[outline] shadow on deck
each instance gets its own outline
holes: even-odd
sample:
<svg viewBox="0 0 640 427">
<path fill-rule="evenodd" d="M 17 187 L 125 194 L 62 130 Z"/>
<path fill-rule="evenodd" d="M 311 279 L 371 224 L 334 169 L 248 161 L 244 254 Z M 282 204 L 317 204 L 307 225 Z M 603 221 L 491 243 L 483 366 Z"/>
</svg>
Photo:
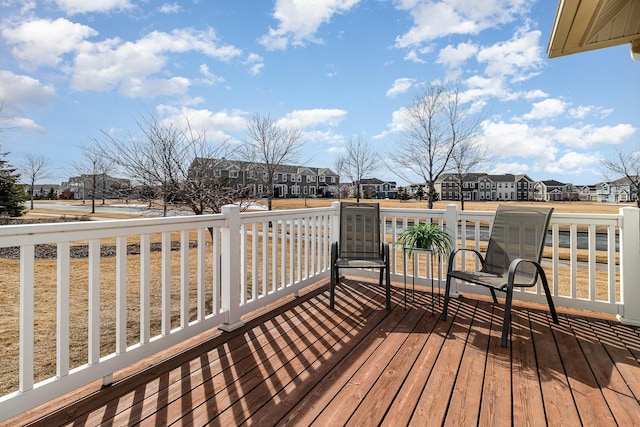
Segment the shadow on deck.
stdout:
<svg viewBox="0 0 640 427">
<path fill-rule="evenodd" d="M 139 373 L 122 373 L 110 387 L 91 386 L 7 422 L 37 425 L 153 425 L 261 425 L 403 425 L 414 423 L 421 425 L 513 425 L 557 423 L 565 424 L 632 425 L 640 421 L 640 329 L 619 324 L 613 319 L 559 311 L 560 325 L 553 325 L 545 309 L 527 305 L 514 305 L 512 335 L 508 349 L 499 347 L 503 308 L 481 299 L 462 298 L 452 300 L 449 319 L 441 322 L 437 305 L 435 315 L 421 304 L 431 302 L 430 293 L 416 292 L 416 302 L 404 310 L 402 288 L 393 288 L 393 310 L 384 310 L 384 290 L 375 286 L 361 286 L 357 280 L 346 280 L 337 292 L 336 311 L 328 309 L 328 286 L 323 286 L 248 319 L 244 327 L 228 334 L 215 330 L 208 336 L 133 368 Z"/>
</svg>

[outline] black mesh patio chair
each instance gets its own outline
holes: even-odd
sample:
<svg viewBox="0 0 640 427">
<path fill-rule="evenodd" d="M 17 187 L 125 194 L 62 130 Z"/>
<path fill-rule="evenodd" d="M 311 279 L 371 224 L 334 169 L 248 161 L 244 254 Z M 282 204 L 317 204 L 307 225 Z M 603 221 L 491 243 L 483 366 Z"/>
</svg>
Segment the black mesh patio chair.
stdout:
<svg viewBox="0 0 640 427">
<path fill-rule="evenodd" d="M 452 252 L 449 257 L 443 310 L 441 319 L 446 321 L 451 282 L 452 278 L 488 287 L 491 293 L 494 303 L 497 304 L 496 291 L 506 292 L 501 346 L 506 348 L 511 321 L 511 308 L 514 287 L 532 287 L 536 285 L 539 275 L 554 323 L 559 323 L 546 276 L 540 263 L 548 227 L 553 208 L 523 207 L 508 205 L 500 205 L 497 209 L 485 257 L 473 249 L 460 248 Z M 482 268 L 478 271 L 469 271 L 463 266 L 461 270 L 456 270 L 456 255 L 463 251 L 473 252 L 480 260 Z"/>
<path fill-rule="evenodd" d="M 330 307 L 334 309 L 335 297 L 335 288 L 340 279 L 340 269 L 351 268 L 380 269 L 379 285 L 383 287 L 383 278 L 387 277 L 385 286 L 386 294 L 386 309 L 391 310 L 389 258 L 389 244 L 381 241 L 379 203 L 351 203 L 341 202 L 340 207 L 340 216 L 339 241 L 331 244 L 331 274 L 330 297 Z"/>
</svg>

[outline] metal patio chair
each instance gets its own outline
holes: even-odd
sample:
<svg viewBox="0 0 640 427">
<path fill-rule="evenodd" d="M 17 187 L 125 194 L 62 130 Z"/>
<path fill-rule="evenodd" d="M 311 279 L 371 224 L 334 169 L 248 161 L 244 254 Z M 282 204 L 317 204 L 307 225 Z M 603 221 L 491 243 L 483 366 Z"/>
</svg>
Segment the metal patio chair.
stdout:
<svg viewBox="0 0 640 427">
<path fill-rule="evenodd" d="M 496 291 L 506 292 L 501 345 L 506 348 L 510 329 L 512 300 L 514 287 L 534 287 L 540 277 L 554 323 L 559 323 L 546 276 L 540 263 L 548 227 L 553 208 L 523 207 L 508 205 L 500 205 L 497 209 L 485 256 L 473 249 L 461 248 L 452 252 L 449 257 L 443 310 L 441 319 L 446 320 L 451 282 L 453 278 L 488 287 L 491 293 L 494 303 L 497 304 Z M 477 271 L 469 271 L 463 266 L 461 270 L 456 270 L 456 255 L 464 251 L 473 252 L 481 261 L 481 269 Z"/>
<path fill-rule="evenodd" d="M 331 274 L 330 297 L 330 307 L 334 309 L 335 299 L 335 288 L 340 279 L 340 270 L 347 268 L 357 268 L 380 269 L 379 285 L 383 286 L 383 279 L 386 278 L 385 288 L 386 294 L 386 309 L 391 310 L 389 255 L 389 244 L 381 241 L 379 203 L 353 203 L 341 202 L 340 207 L 340 218 L 339 241 L 331 244 Z"/>
</svg>

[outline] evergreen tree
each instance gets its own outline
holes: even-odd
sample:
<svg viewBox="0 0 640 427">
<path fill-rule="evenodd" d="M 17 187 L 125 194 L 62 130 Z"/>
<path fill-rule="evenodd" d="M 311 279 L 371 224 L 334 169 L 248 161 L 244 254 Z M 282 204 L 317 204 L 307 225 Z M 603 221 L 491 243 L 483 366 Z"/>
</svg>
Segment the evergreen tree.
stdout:
<svg viewBox="0 0 640 427">
<path fill-rule="evenodd" d="M 0 215 L 7 215 L 13 217 L 23 216 L 25 209 L 24 203 L 27 199 L 27 195 L 24 191 L 24 185 L 19 184 L 20 173 L 16 173 L 16 169 L 9 164 L 5 158 L 9 154 L 5 152 L 0 152 Z"/>
</svg>

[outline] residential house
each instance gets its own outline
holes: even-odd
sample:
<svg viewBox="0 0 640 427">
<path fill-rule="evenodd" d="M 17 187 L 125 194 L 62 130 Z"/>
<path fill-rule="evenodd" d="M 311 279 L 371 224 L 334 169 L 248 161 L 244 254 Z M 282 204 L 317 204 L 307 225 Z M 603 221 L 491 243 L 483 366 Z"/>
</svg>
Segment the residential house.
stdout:
<svg viewBox="0 0 640 427">
<path fill-rule="evenodd" d="M 285 165 L 281 165 L 276 170 L 273 181 L 274 189 L 274 197 L 278 198 L 299 197 L 337 197 L 339 186 L 339 176 L 330 169 L 313 167 Z M 228 178 L 231 185 L 248 187 L 252 196 L 257 197 L 265 197 L 268 191 L 267 182 L 267 177 L 262 168 L 254 163 L 236 160 L 224 159 L 207 159 L 197 158 L 190 167 L 209 168 L 216 178 Z"/>
<path fill-rule="evenodd" d="M 131 183 L 129 179 L 117 178 L 104 174 L 84 174 L 74 177 L 70 177 L 68 181 L 61 183 L 60 188 L 60 195 L 66 198 L 79 200 L 92 199 L 101 199 L 118 198 L 122 196 L 123 192 L 128 192 L 131 188 Z"/>
<path fill-rule="evenodd" d="M 33 193 L 34 198 L 37 199 L 58 198 L 60 195 L 60 186 L 57 184 L 35 184 L 32 189 L 30 184 L 26 184 L 24 187 L 24 191 L 29 195 Z"/>
<path fill-rule="evenodd" d="M 534 181 L 526 175 L 522 174 L 504 174 L 492 175 L 484 173 L 470 173 L 463 176 L 462 191 L 465 201 L 487 200 L 488 201 L 508 201 L 533 200 L 533 189 Z M 460 186 L 458 177 L 454 174 L 443 174 L 435 183 L 436 190 L 440 195 L 441 200 L 460 200 Z"/>
<path fill-rule="evenodd" d="M 611 203 L 628 202 L 635 202 L 637 199 L 637 189 L 633 182 L 625 177 L 614 181 L 608 182 L 602 182 L 596 185 L 596 197 L 598 202 L 607 202 Z"/>
<path fill-rule="evenodd" d="M 534 200 L 539 201 L 561 201 L 578 200 L 579 193 L 571 183 L 564 183 L 554 180 L 546 180 L 542 181 L 536 182 L 534 186 Z"/>
</svg>

